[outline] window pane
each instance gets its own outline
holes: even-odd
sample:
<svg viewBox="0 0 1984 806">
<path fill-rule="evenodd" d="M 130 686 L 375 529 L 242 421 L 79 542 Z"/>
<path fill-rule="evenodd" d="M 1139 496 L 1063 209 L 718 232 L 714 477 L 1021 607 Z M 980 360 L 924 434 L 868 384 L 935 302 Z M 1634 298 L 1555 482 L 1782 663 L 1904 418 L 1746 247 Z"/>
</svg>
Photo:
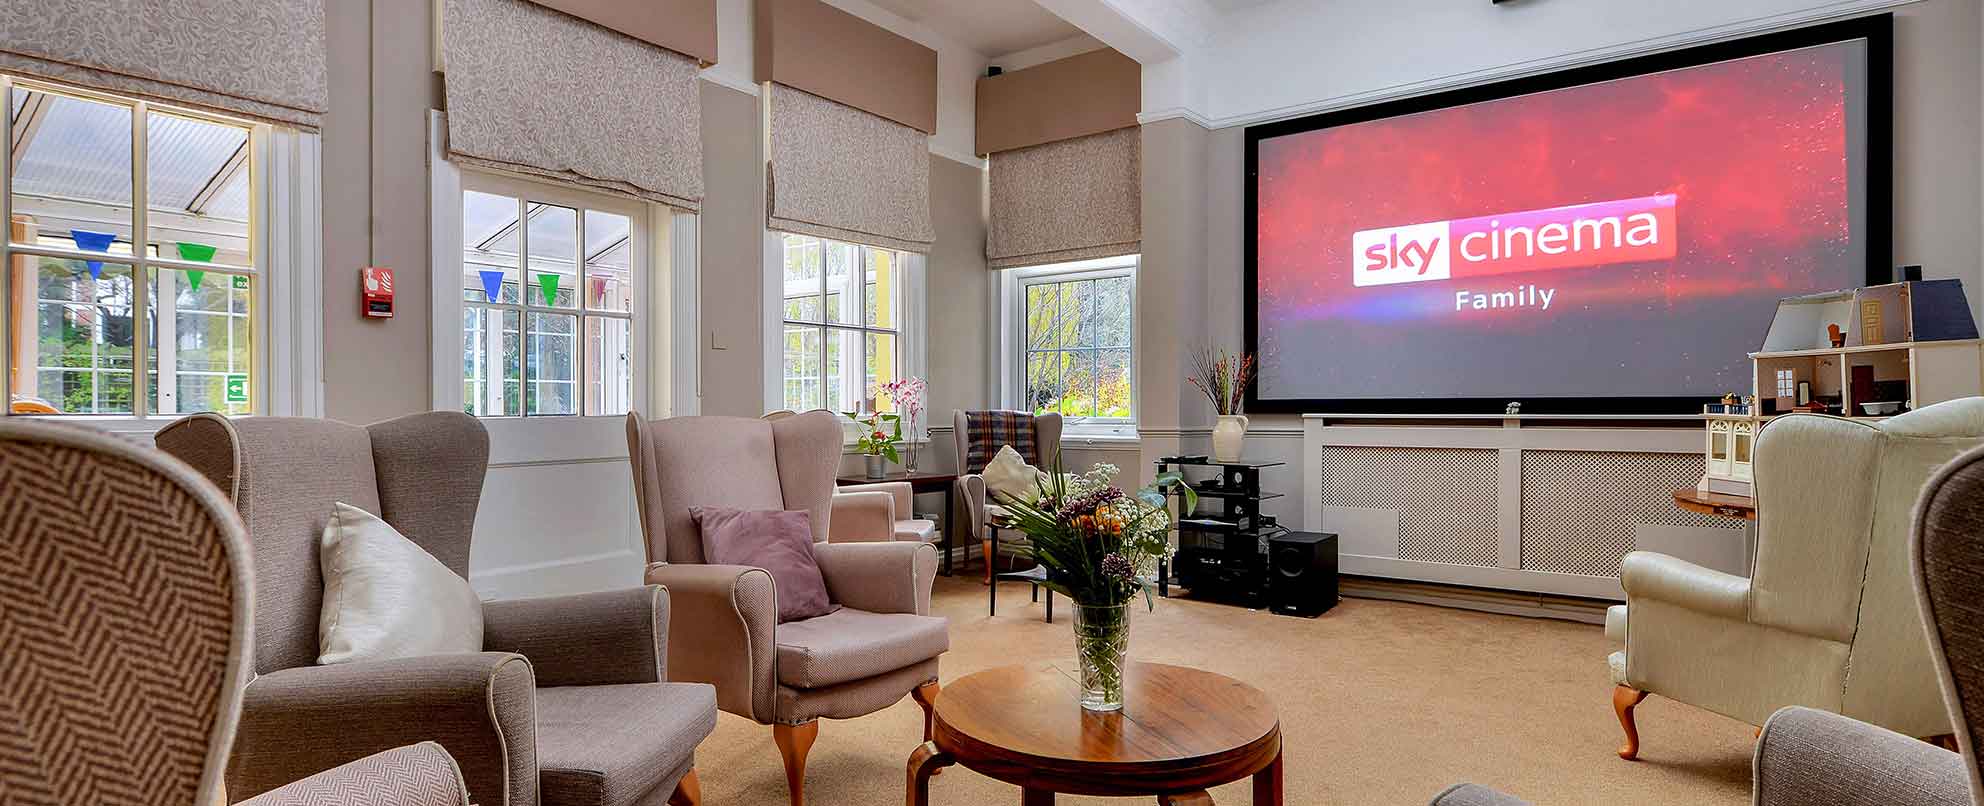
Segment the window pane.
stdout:
<svg viewBox="0 0 1984 806">
<path fill-rule="evenodd" d="M 865 289 L 867 322 L 869 326 L 884 329 L 898 329 L 896 303 L 899 292 L 897 288 L 900 276 L 898 261 L 901 254 L 893 251 L 872 248 L 867 250 L 866 285 Z"/>
<path fill-rule="evenodd" d="M 804 411 L 822 407 L 821 382 L 819 367 L 822 330 L 817 327 L 786 325 L 784 329 L 783 366 L 783 407 L 795 411 Z"/>
<path fill-rule="evenodd" d="M 471 305 L 464 308 L 464 410 L 478 416 L 515 416 L 521 413 L 521 376 L 522 370 L 518 312 L 495 310 Z"/>
<path fill-rule="evenodd" d="M 528 334 L 529 350 L 526 363 L 527 415 L 561 415 L 576 414 L 576 316 L 532 313 L 528 315 L 529 330 Z"/>
<path fill-rule="evenodd" d="M 247 193 L 223 196 L 223 191 L 237 184 L 246 191 L 249 133 L 247 128 L 160 112 L 150 112 L 147 122 L 147 171 L 148 237 L 156 256 L 237 266 L 252 265 Z"/>
<path fill-rule="evenodd" d="M 1098 353 L 1096 417 L 1129 419 L 1134 417 L 1131 389 L 1131 352 L 1127 349 L 1105 349 Z"/>
<path fill-rule="evenodd" d="M 27 231 L 9 235 L 33 244 L 44 238 L 62 246 L 130 254 L 132 179 L 132 109 L 124 106 L 16 88 L 12 98 L 20 106 L 13 129 L 11 153 L 15 155 L 11 192 L 14 216 L 26 218 Z"/>
<path fill-rule="evenodd" d="M 1037 284 L 1025 286 L 1026 346 L 1030 349 L 1047 349 L 1056 346 L 1054 323 L 1058 306 L 1058 286 L 1051 284 Z"/>
<path fill-rule="evenodd" d="M 1059 295 L 1057 316 L 1054 328 L 1058 346 L 1065 348 L 1081 345 L 1079 326 L 1081 319 L 1081 297 L 1076 287 L 1086 287 L 1086 282 L 1064 282 L 1056 285 Z"/>
<path fill-rule="evenodd" d="M 1057 411 L 1063 392 L 1060 377 L 1061 364 L 1058 351 L 1030 353 L 1027 360 L 1026 381 L 1027 399 L 1025 403 L 1038 413 Z"/>
<path fill-rule="evenodd" d="M 13 307 L 10 328 L 15 337 L 12 384 L 12 410 L 23 413 L 131 414 L 133 357 L 132 270 L 128 265 L 101 263 L 95 278 L 85 262 L 23 256 L 15 258 L 16 279 L 35 290 L 35 305 Z"/>
<path fill-rule="evenodd" d="M 514 304 L 522 300 L 518 270 L 517 237 L 518 202 L 515 198 L 469 190 L 464 192 L 463 229 L 463 276 L 464 300 L 472 302 L 498 302 Z M 496 289 L 495 299 L 491 300 L 490 289 Z"/>
<path fill-rule="evenodd" d="M 880 386 L 896 381 L 898 372 L 897 339 L 894 334 L 866 333 L 866 362 L 863 395 L 872 401 L 873 407 L 876 411 L 896 412 L 893 400 L 877 393 Z"/>
<path fill-rule="evenodd" d="M 863 370 L 862 365 L 863 345 L 860 331 L 840 329 L 827 329 L 826 341 L 825 394 L 825 408 L 835 412 L 855 411 L 869 397 L 863 388 Z"/>
<path fill-rule="evenodd" d="M 1094 415 L 1096 393 L 1095 376 L 1095 354 L 1090 351 L 1066 351 L 1061 354 L 1064 393 L 1058 410 L 1066 416 L 1085 417 Z"/>
<path fill-rule="evenodd" d="M 822 278 L 824 255 L 824 245 L 819 239 L 786 233 L 783 237 L 784 245 L 783 293 L 784 318 L 791 321 L 822 322 L 825 314 L 822 292 Z"/>
<path fill-rule="evenodd" d="M 1129 276 L 1097 280 L 1095 287 L 1097 345 L 1105 347 L 1128 347 L 1132 346 L 1131 325 L 1134 315 L 1134 307 L 1132 294 L 1133 280 Z"/>
<path fill-rule="evenodd" d="M 527 246 L 529 268 L 528 287 L 523 290 L 529 305 L 553 307 L 572 307 L 576 305 L 575 287 L 577 283 L 576 259 L 578 214 L 573 208 L 532 202 L 530 206 Z"/>
<path fill-rule="evenodd" d="M 591 309 L 624 312 L 630 311 L 633 293 L 630 270 L 632 249 L 630 220 L 625 216 L 586 209 L 584 214 L 587 257 L 587 307 Z"/>
<path fill-rule="evenodd" d="M 860 248 L 852 244 L 830 241 L 825 241 L 825 258 L 826 288 L 825 308 L 828 322 L 859 325 L 863 311 L 863 297 L 861 281 L 858 270 Z"/>
<path fill-rule="evenodd" d="M 586 317 L 586 390 L 585 413 L 589 415 L 624 415 L 630 410 L 632 385 L 630 353 L 631 325 L 630 320 L 602 317 Z"/>
<path fill-rule="evenodd" d="M 151 329 L 147 345 L 149 365 L 146 392 L 149 405 L 161 415 L 214 411 L 234 415 L 251 413 L 256 392 L 252 341 L 252 278 L 211 272 L 153 269 L 149 306 Z"/>
</svg>

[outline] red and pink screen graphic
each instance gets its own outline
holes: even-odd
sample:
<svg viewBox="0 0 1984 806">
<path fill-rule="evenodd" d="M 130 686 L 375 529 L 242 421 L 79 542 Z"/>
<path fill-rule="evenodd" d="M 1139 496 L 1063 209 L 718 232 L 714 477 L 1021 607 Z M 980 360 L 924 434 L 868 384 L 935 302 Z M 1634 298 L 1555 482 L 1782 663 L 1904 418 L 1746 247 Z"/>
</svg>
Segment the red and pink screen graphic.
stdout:
<svg viewBox="0 0 1984 806">
<path fill-rule="evenodd" d="M 1865 40 L 1853 40 L 1260 139 L 1257 146 L 1256 288 L 1260 394 L 1265 399 L 1622 397 L 1708 395 L 1749 388 L 1746 353 L 1757 348 L 1779 297 L 1859 285 L 1866 274 L 1865 246 L 1855 240 L 1864 205 Z"/>
</svg>

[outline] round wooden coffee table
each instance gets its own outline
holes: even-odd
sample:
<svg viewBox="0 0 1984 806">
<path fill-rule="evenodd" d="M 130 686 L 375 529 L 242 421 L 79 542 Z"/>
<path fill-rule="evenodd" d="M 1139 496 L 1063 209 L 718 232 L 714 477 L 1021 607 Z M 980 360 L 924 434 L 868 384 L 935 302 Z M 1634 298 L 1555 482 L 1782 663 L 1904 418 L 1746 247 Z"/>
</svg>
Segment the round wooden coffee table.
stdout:
<svg viewBox="0 0 1984 806">
<path fill-rule="evenodd" d="M 1048 806 L 1058 793 L 1106 796 L 1156 796 L 1158 804 L 1212 804 L 1207 788 L 1252 776 L 1255 806 L 1283 804 L 1280 728 L 1274 706 L 1260 690 L 1221 675 L 1186 667 L 1132 662 L 1126 676 L 1125 707 L 1117 713 L 1086 712 L 1077 705 L 1078 681 L 1072 665 L 1042 664 L 998 668 L 969 675 L 942 688 L 933 709 L 931 738 L 909 758 L 907 804 L 927 805 L 930 775 L 952 763 L 1021 787 L 1023 806 Z"/>
</svg>

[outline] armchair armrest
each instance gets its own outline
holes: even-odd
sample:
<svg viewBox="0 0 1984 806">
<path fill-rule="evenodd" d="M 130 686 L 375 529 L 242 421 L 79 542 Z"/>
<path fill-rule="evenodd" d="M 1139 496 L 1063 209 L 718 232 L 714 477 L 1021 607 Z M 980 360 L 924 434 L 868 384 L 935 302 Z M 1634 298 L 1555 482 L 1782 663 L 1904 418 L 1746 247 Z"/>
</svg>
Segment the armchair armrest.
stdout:
<svg viewBox="0 0 1984 806">
<path fill-rule="evenodd" d="M 1754 752 L 1754 806 L 1807 806 L 1814 803 L 1841 806 L 1971 806 L 1969 782 L 1960 756 L 1924 742 L 1836 714 L 1800 707 L 1787 707 L 1776 712 L 1764 725 Z"/>
<path fill-rule="evenodd" d="M 372 755 L 283 786 L 242 802 L 236 806 L 318 806 L 336 803 L 357 806 L 468 806 L 468 797 L 459 768 L 451 756 L 436 743 L 423 742 Z"/>
<path fill-rule="evenodd" d="M 988 516 L 986 506 L 989 500 L 988 492 L 981 474 L 966 474 L 959 477 L 955 484 L 955 490 L 964 503 L 962 515 L 969 530 L 968 534 L 972 540 L 984 540 Z"/>
<path fill-rule="evenodd" d="M 853 493 L 882 492 L 890 495 L 894 503 L 895 520 L 907 520 L 914 517 L 914 486 L 908 482 L 879 482 L 874 483 L 840 486 L 836 491 L 837 496 Z"/>
<path fill-rule="evenodd" d="M 227 777 L 230 797 L 252 797 L 353 760 L 420 741 L 434 741 L 451 750 L 474 801 L 485 804 L 536 803 L 538 782 L 534 677 L 527 659 L 515 654 L 483 652 L 291 668 L 259 676 L 244 688 L 241 716 Z"/>
<path fill-rule="evenodd" d="M 651 683 L 666 679 L 665 657 L 669 601 L 667 590 L 655 586 L 574 595 L 488 602 L 484 606 L 484 650 L 521 654 L 531 661 L 539 687 Z"/>
<path fill-rule="evenodd" d="M 767 570 L 750 566 L 656 563 L 647 567 L 645 582 L 668 589 L 670 622 L 667 668 L 669 681 L 709 683 L 715 687 L 720 709 L 767 724 L 772 721 L 777 687 L 775 633 L 777 606 L 773 579 Z"/>
<path fill-rule="evenodd" d="M 829 527 L 829 543 L 893 541 L 896 517 L 896 497 L 885 491 L 867 491 L 863 492 L 836 492 L 831 499 L 831 511 Z"/>
<path fill-rule="evenodd" d="M 1662 601 L 1707 614 L 1735 620 L 1747 619 L 1750 581 L 1746 578 L 1704 568 L 1670 556 L 1651 552 L 1636 551 L 1628 554 L 1622 560 L 1621 583 L 1630 598 L 1641 597 Z"/>
<path fill-rule="evenodd" d="M 936 548 L 928 544 L 903 542 L 883 544 L 815 544 L 814 553 L 832 600 L 845 606 L 877 613 L 900 613 L 930 615 L 931 592 L 938 561 Z"/>
</svg>

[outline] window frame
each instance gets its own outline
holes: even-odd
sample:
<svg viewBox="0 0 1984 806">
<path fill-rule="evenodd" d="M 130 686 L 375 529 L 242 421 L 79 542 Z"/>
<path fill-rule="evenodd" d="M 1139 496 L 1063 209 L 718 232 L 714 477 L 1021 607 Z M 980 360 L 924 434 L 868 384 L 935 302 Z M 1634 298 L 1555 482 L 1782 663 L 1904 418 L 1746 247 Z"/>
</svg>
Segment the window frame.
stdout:
<svg viewBox="0 0 1984 806">
<path fill-rule="evenodd" d="M 857 362 L 866 378 L 868 334 L 890 335 L 895 340 L 894 377 L 910 375 L 905 348 L 909 323 L 907 313 L 909 275 L 913 252 L 806 234 L 773 231 L 778 244 L 777 355 L 778 388 L 772 402 L 774 408 L 790 408 L 784 394 L 787 381 L 784 371 L 784 341 L 787 328 L 810 328 L 819 332 L 818 360 L 821 395 L 818 408 L 826 408 L 828 341 L 836 332 L 856 334 L 861 347 L 861 355 Z M 809 238 L 822 248 L 817 290 L 821 301 L 821 315 L 818 321 L 788 319 L 785 314 L 789 285 L 784 279 L 784 259 L 787 237 Z M 861 323 L 829 322 L 827 299 L 835 294 L 826 267 L 826 250 L 829 244 L 839 244 L 855 248 L 851 271 L 862 273 Z M 867 321 L 865 278 L 870 253 L 876 251 L 892 253 L 891 267 L 897 276 L 891 284 L 895 325 L 891 327 L 878 327 Z M 862 410 L 869 397 L 866 386 L 856 394 L 853 409 Z M 835 414 L 845 415 L 844 411 L 835 408 Z"/>
<path fill-rule="evenodd" d="M 1026 325 L 1026 294 L 1029 287 L 1075 281 L 1130 278 L 1130 401 L 1131 416 L 1124 418 L 1063 415 L 1064 437 L 1104 441 L 1131 441 L 1139 438 L 1137 413 L 1140 354 L 1136 280 L 1140 267 L 1140 254 L 1110 257 L 1009 269 L 1000 272 L 1001 335 L 997 357 L 1002 402 L 1008 409 L 1033 411 L 1027 392 L 1026 371 L 1031 350 Z"/>
<path fill-rule="evenodd" d="M 150 404 L 153 369 L 173 366 L 178 341 L 166 342 L 171 326 L 153 332 L 153 270 L 201 271 L 217 278 L 250 277 L 249 415 L 321 415 L 321 227 L 319 195 L 319 137 L 314 133 L 209 111 L 9 73 L 0 73 L 0 133 L 11 152 L 15 125 L 12 93 L 16 88 L 127 108 L 132 122 L 131 183 L 128 254 L 93 252 L 69 247 L 13 242 L 11 223 L 14 211 L 13 160 L 0 160 L 0 221 L 11 222 L 0 244 L 0 266 L 10 267 L 15 256 L 85 261 L 91 260 L 131 267 L 132 401 L 130 413 L 21 415 L 12 413 L 14 337 L 12 271 L 0 272 L 0 417 L 18 416 L 84 422 L 116 432 L 151 432 L 189 413 L 172 406 Z M 244 170 L 248 170 L 248 262 L 238 265 L 183 260 L 154 255 L 150 244 L 158 234 L 149 205 L 149 127 L 153 112 L 246 129 Z M 174 373 L 170 368 L 156 378 L 162 396 Z"/>
<path fill-rule="evenodd" d="M 587 324 L 588 319 L 616 319 L 629 322 L 629 412 L 643 409 L 651 364 L 647 342 L 650 285 L 656 264 L 651 253 L 650 213 L 647 203 L 621 196 L 532 180 L 491 170 L 460 170 L 458 190 L 453 199 L 452 241 L 460 246 L 462 201 L 469 191 L 514 198 L 517 202 L 518 303 L 489 301 L 475 302 L 464 299 L 460 272 L 466 248 L 453 249 L 453 273 L 444 272 L 453 283 L 453 330 L 463 333 L 465 315 L 470 308 L 518 313 L 519 365 L 519 410 L 517 414 L 476 414 L 482 420 L 522 420 L 556 418 L 621 418 L 625 413 L 586 414 Z M 576 212 L 574 305 L 569 308 L 552 307 L 533 297 L 529 273 L 529 212 L 534 203 L 570 208 Z M 572 337 L 574 414 L 534 414 L 529 411 L 531 354 L 529 318 L 533 313 L 573 318 Z M 627 311 L 589 308 L 586 304 L 585 214 L 588 210 L 627 217 L 631 299 Z M 460 366 L 462 349 L 454 352 L 449 369 Z M 455 386 L 459 389 L 470 379 L 456 371 Z M 457 345 L 465 348 L 466 333 Z"/>
</svg>

